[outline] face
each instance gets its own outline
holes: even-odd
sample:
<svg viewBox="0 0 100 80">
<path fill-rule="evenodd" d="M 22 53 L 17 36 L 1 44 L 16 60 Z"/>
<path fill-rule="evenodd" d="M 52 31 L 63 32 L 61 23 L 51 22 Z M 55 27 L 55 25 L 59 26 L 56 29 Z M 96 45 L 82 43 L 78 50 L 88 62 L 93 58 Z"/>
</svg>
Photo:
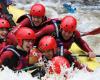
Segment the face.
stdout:
<svg viewBox="0 0 100 80">
<path fill-rule="evenodd" d="M 32 15 L 32 20 L 35 26 L 39 26 L 42 22 L 43 21 L 43 17 L 33 16 Z"/>
<path fill-rule="evenodd" d="M 6 36 L 8 32 L 8 30 L 4 28 L 0 28 L 0 37 L 2 38 L 6 38 Z"/>
<path fill-rule="evenodd" d="M 29 49 L 32 49 L 34 41 L 35 40 L 23 40 L 22 48 L 26 51 L 27 51 L 27 52 L 31 50 Z"/>
<path fill-rule="evenodd" d="M 63 30 L 62 29 L 62 33 L 61 33 L 63 38 L 66 40 L 68 40 L 73 34 L 73 32 L 69 32 L 71 31 L 67 32 Z"/>
<path fill-rule="evenodd" d="M 50 50 L 43 52 L 43 56 L 44 54 L 48 59 L 52 59 L 54 51 L 53 50 Z"/>
</svg>

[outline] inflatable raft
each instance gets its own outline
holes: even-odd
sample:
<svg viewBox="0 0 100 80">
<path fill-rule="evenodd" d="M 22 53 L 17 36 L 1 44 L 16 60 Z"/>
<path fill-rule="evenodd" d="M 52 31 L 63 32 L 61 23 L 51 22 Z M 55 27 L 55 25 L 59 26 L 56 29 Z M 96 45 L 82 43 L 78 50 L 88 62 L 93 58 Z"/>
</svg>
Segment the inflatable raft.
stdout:
<svg viewBox="0 0 100 80">
<path fill-rule="evenodd" d="M 75 53 L 78 59 L 79 59 L 81 63 L 85 64 L 90 68 L 94 70 L 95 69 L 99 67 L 100 67 L 100 62 L 97 61 L 96 58 L 91 60 L 87 59 L 89 58 L 85 56 L 78 56 L 78 54 L 83 54 L 84 52 L 74 43 L 72 46 L 71 50 L 74 55 Z M 13 18 L 16 23 L 16 21 L 21 15 L 22 15 L 26 13 L 26 11 L 18 9 L 15 7 L 11 6 L 10 5 L 8 9 L 11 14 L 13 14 Z"/>
</svg>

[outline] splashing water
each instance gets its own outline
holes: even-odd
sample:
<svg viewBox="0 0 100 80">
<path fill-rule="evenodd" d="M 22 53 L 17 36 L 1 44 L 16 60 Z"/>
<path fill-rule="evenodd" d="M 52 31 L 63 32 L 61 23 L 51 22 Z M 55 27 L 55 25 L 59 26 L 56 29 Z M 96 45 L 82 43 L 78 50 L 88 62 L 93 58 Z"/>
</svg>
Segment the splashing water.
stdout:
<svg viewBox="0 0 100 80">
<path fill-rule="evenodd" d="M 11 70 L 7 67 L 4 67 L 4 70 L 0 70 L 0 80 L 8 80 L 6 79 L 11 80 L 39 80 L 37 78 L 33 78 L 30 73 L 22 71 L 20 72 L 15 72 Z"/>
<path fill-rule="evenodd" d="M 22 71 L 20 72 L 15 72 L 11 70 L 7 67 L 4 67 L 4 70 L 0 70 L 0 80 L 8 80 L 6 79 L 13 80 L 100 80 L 99 75 L 100 77 L 100 68 L 98 68 L 95 70 L 93 71 L 95 72 L 89 72 L 85 69 L 87 68 L 85 67 L 81 70 L 75 68 L 73 71 L 73 67 L 69 68 L 64 67 L 66 66 L 61 66 L 61 73 L 59 74 L 53 73 L 55 74 L 50 74 L 47 72 L 45 76 L 40 79 L 37 78 L 39 77 L 32 77 L 30 73 Z"/>
</svg>

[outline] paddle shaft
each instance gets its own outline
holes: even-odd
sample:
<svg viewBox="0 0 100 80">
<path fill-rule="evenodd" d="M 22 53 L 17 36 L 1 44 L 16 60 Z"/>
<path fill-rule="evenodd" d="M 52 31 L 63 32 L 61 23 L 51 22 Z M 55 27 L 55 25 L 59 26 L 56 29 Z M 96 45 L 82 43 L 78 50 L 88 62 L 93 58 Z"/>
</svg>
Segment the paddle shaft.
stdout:
<svg viewBox="0 0 100 80">
<path fill-rule="evenodd" d="M 92 35 L 100 34 L 100 27 L 97 28 L 92 30 L 93 31 L 86 32 L 80 36 Z"/>
<path fill-rule="evenodd" d="M 88 57 L 88 55 L 80 55 L 82 54 L 78 55 L 79 56 L 83 56 L 86 57 L 84 56 Z M 100 57 L 100 55 L 96 55 L 96 57 Z"/>
</svg>

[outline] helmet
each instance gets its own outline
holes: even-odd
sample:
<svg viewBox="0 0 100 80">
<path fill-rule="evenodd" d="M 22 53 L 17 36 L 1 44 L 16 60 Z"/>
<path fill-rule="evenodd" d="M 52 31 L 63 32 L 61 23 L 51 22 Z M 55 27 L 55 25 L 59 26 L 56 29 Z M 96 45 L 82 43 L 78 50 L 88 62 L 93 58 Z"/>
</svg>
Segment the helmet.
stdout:
<svg viewBox="0 0 100 80">
<path fill-rule="evenodd" d="M 22 27 L 18 29 L 15 33 L 16 38 L 18 42 L 18 45 L 21 46 L 22 46 L 22 40 L 26 40 L 24 39 L 28 40 L 32 39 L 35 40 L 35 34 L 33 30 L 27 27 Z"/>
<path fill-rule="evenodd" d="M 52 61 L 52 65 L 49 70 L 50 73 L 54 72 L 58 74 L 60 74 L 61 70 L 61 66 L 64 67 L 69 68 L 70 66 L 69 61 L 65 58 L 61 56 L 57 56 L 55 57 L 50 61 Z"/>
<path fill-rule="evenodd" d="M 72 16 L 66 16 L 62 19 L 61 23 L 60 28 L 61 29 L 67 32 L 67 31 L 74 32 L 76 28 L 77 23 L 76 19 Z"/>
<path fill-rule="evenodd" d="M 8 21 L 4 19 L 0 18 L 0 28 L 10 28 L 10 25 Z"/>
<path fill-rule="evenodd" d="M 17 41 L 15 34 L 15 32 L 20 28 L 16 26 L 17 27 L 13 27 L 13 28 L 7 35 L 7 44 L 12 45 L 17 45 L 18 44 Z"/>
<path fill-rule="evenodd" d="M 55 39 L 53 38 L 55 37 L 49 36 L 45 36 L 40 40 L 38 48 L 43 51 L 52 50 L 56 51 L 57 44 Z"/>
<path fill-rule="evenodd" d="M 30 15 L 33 16 L 39 16 L 40 17 L 45 16 L 45 7 L 41 4 L 36 4 L 32 6 L 30 11 Z"/>
<path fill-rule="evenodd" d="M 38 49 L 34 48 L 30 50 L 29 59 L 29 64 L 33 64 L 38 62 L 38 61 L 42 56 L 42 54 Z"/>
<path fill-rule="evenodd" d="M 7 44 L 11 45 L 15 45 L 16 46 L 17 45 L 17 41 L 15 35 L 10 31 L 7 35 Z"/>
</svg>

